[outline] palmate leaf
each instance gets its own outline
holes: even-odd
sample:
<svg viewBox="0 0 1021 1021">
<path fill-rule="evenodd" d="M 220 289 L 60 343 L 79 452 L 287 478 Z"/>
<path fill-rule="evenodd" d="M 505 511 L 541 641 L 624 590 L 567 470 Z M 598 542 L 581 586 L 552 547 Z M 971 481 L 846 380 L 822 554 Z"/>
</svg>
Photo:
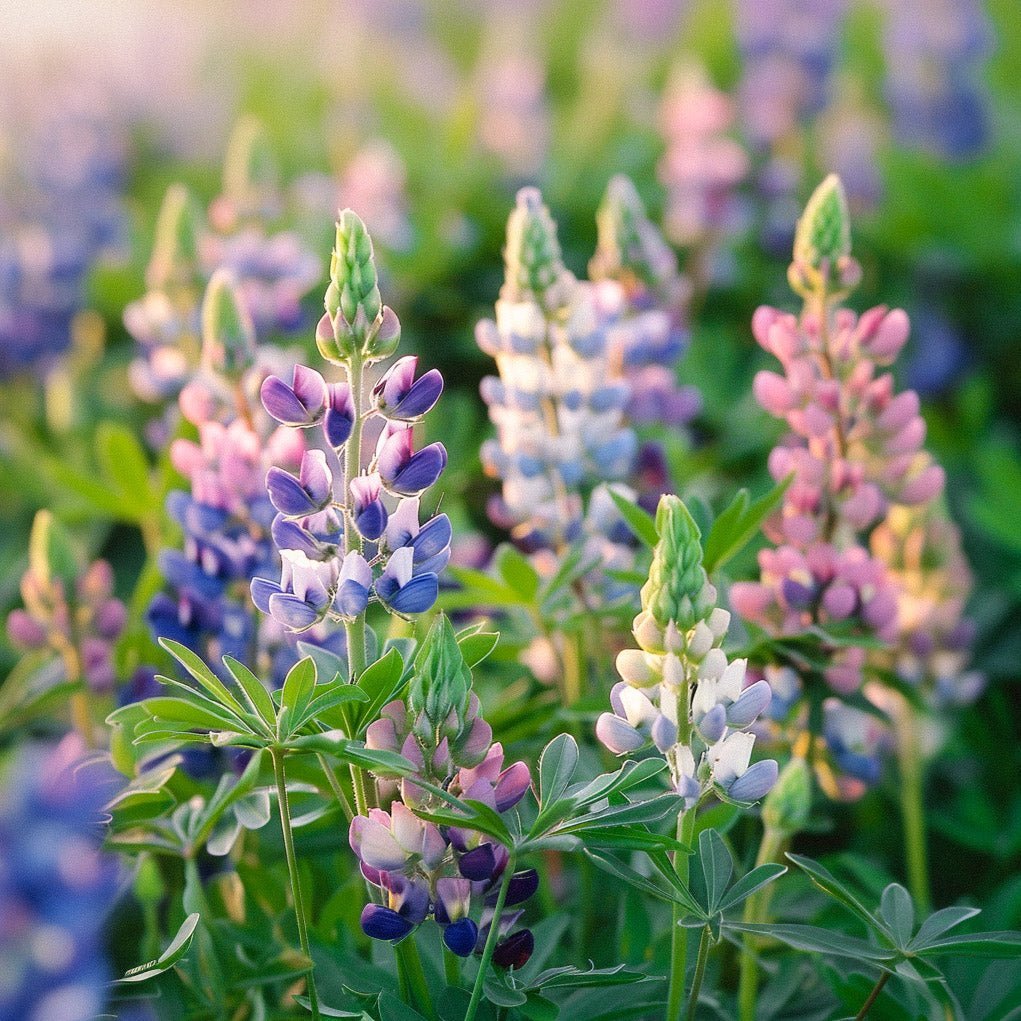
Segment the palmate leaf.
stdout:
<svg viewBox="0 0 1021 1021">
<path fill-rule="evenodd" d="M 238 700 L 197 654 L 180 643 L 161 637 L 158 641 L 161 647 L 177 660 L 180 665 L 219 703 L 234 712 L 241 720 L 251 716 Z"/>
<path fill-rule="evenodd" d="M 539 801 L 541 809 L 547 809 L 556 803 L 566 792 L 574 776 L 579 760 L 578 746 L 573 737 L 567 734 L 560 734 L 547 744 L 540 757 L 539 766 Z"/>
<path fill-rule="evenodd" d="M 845 958 L 890 966 L 899 957 L 898 950 L 878 947 L 860 938 L 809 925 L 777 923 L 763 924 L 729 921 L 726 926 L 733 931 L 744 932 L 759 936 L 770 937 L 798 950 L 834 955 Z"/>
<path fill-rule="evenodd" d="M 702 918 L 702 909 L 683 882 L 674 875 L 675 882 L 668 889 L 660 886 L 625 863 L 609 855 L 600 853 L 592 848 L 586 846 L 585 853 L 600 869 L 642 891 L 663 900 L 680 904 L 694 917 Z"/>
<path fill-rule="evenodd" d="M 281 747 L 288 750 L 326 754 L 346 763 L 368 770 L 381 777 L 394 778 L 413 776 L 416 770 L 413 764 L 396 753 L 380 749 L 369 749 L 360 741 L 346 738 L 342 732 L 334 731 L 290 737 Z"/>
<path fill-rule="evenodd" d="M 1021 932 L 1013 931 L 991 931 L 981 933 L 952 936 L 930 942 L 918 953 L 927 957 L 950 954 L 959 956 L 984 957 L 1002 959 L 1012 959 L 1021 958 Z"/>
<path fill-rule="evenodd" d="M 914 934 L 914 906 L 907 890 L 899 884 L 891 883 L 883 891 L 880 903 L 880 914 L 889 927 L 897 947 L 905 948 Z"/>
<path fill-rule="evenodd" d="M 256 675 L 246 666 L 232 656 L 223 656 L 224 664 L 237 683 L 242 694 L 252 709 L 271 729 L 275 730 L 277 713 L 275 704 L 269 692 Z"/>
<path fill-rule="evenodd" d="M 912 949 L 918 949 L 937 939 L 951 929 L 980 913 L 980 909 L 972 907 L 948 907 L 936 911 L 923 921 L 917 932 L 911 945 Z"/>
<path fill-rule="evenodd" d="M 755 868 L 737 881 L 729 888 L 719 904 L 719 911 L 726 912 L 735 908 L 752 895 L 787 872 L 787 867 L 773 862 L 767 862 Z"/>
<path fill-rule="evenodd" d="M 317 670 L 312 657 L 304 657 L 288 671 L 282 687 L 280 701 L 280 712 L 277 719 L 277 736 L 291 735 L 297 728 L 296 721 L 303 715 L 312 699 L 317 679 Z"/>
<path fill-rule="evenodd" d="M 729 850 L 718 833 L 713 830 L 704 830 L 699 836 L 697 856 L 705 886 L 707 915 L 715 915 L 733 876 L 733 860 Z"/>
<path fill-rule="evenodd" d="M 811 859 L 797 854 L 788 853 L 787 857 L 807 873 L 813 884 L 850 910 L 867 928 L 884 936 L 889 942 L 893 942 L 892 934 L 886 925 L 869 912 L 857 897 L 848 887 L 841 883 L 823 866 Z"/>
<path fill-rule="evenodd" d="M 123 983 L 138 983 L 166 972 L 184 958 L 190 948 L 200 917 L 198 913 L 192 913 L 185 919 L 171 943 L 159 958 L 144 965 L 129 970 L 119 981 Z"/>
</svg>

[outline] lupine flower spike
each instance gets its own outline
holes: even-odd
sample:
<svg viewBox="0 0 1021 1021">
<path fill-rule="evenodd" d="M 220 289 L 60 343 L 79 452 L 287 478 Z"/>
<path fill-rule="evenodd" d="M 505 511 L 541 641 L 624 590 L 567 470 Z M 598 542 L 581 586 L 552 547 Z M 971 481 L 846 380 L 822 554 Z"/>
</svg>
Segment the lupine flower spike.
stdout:
<svg viewBox="0 0 1021 1021">
<path fill-rule="evenodd" d="M 508 863 L 507 849 L 469 830 L 439 827 L 416 816 L 415 812 L 445 805 L 416 780 L 446 790 L 449 794 L 481 802 L 500 814 L 510 810 L 523 798 L 530 784 L 530 772 L 523 761 L 505 767 L 502 745 L 492 742 L 492 731 L 480 714 L 479 700 L 472 690 L 472 679 L 449 621 L 441 615 L 431 628 L 417 656 L 407 701 L 395 700 L 383 708 L 379 719 L 368 727 L 366 746 L 401 754 L 416 766 L 416 773 L 398 786 L 379 780 L 378 793 L 390 809 L 375 808 L 353 820 L 349 838 L 367 880 L 382 891 L 382 903 L 368 903 L 361 915 L 362 929 L 372 938 L 395 941 L 405 938 L 431 916 L 441 926 L 445 947 L 462 958 L 482 950 L 491 925 L 498 925 L 502 937 L 493 960 L 499 965 L 520 967 L 530 955 L 534 940 L 529 929 L 513 931 L 524 904 L 539 887 L 535 870 L 518 872 L 510 879 L 505 907 L 512 909 L 494 918 L 495 893 Z"/>
<path fill-rule="evenodd" d="M 730 614 L 716 605 L 717 594 L 702 568 L 699 530 L 682 502 L 676 496 L 662 496 L 655 521 L 659 535 L 648 580 L 641 590 L 642 611 L 634 620 L 634 636 L 640 648 L 621 651 L 616 666 L 622 679 L 611 691 L 612 712 L 602 713 L 597 722 L 596 735 L 614 754 L 629 754 L 651 743 L 667 759 L 673 786 L 690 811 L 712 790 L 736 802 L 751 803 L 766 795 L 777 776 L 777 763 L 769 759 L 750 764 L 755 737 L 747 730 L 770 704 L 770 687 L 763 679 L 746 685 L 746 660 L 729 661 L 720 647 L 727 631 Z"/>
</svg>

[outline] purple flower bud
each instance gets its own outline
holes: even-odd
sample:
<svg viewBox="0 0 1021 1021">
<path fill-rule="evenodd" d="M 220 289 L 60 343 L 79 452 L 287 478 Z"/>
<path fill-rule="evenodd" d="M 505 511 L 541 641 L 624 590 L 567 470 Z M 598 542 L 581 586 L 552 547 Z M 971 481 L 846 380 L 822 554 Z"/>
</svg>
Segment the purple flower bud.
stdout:
<svg viewBox="0 0 1021 1021">
<path fill-rule="evenodd" d="M 519 969 L 527 963 L 534 950 L 534 937 L 532 931 L 523 928 L 498 944 L 493 954 L 493 963 L 500 967 L 510 969 Z"/>
<path fill-rule="evenodd" d="M 741 776 L 734 780 L 727 790 L 728 796 L 737 801 L 749 803 L 759 800 L 766 795 L 776 782 L 778 775 L 778 766 L 776 760 L 762 760 L 751 765 Z"/>
<path fill-rule="evenodd" d="M 508 890 L 505 902 L 505 907 L 512 907 L 523 903 L 529 899 L 536 893 L 539 883 L 538 875 L 535 869 L 529 869 L 514 874 L 508 884 Z M 486 905 L 495 906 L 499 891 L 495 889 L 486 897 Z"/>
<path fill-rule="evenodd" d="M 812 604 L 815 598 L 815 593 L 813 588 L 800 583 L 790 578 L 785 578 L 781 586 L 784 599 L 789 607 L 796 610 L 808 609 Z"/>
<path fill-rule="evenodd" d="M 596 736 L 613 754 L 620 755 L 637 750 L 646 744 L 646 739 L 633 727 L 620 717 L 612 713 L 604 712 L 599 717 L 596 724 Z"/>
<path fill-rule="evenodd" d="M 44 626 L 23 609 L 14 609 L 9 615 L 7 621 L 7 631 L 12 643 L 26 649 L 33 649 L 42 647 L 46 642 L 47 634 Z"/>
<path fill-rule="evenodd" d="M 351 434 L 354 420 L 354 409 L 350 386 L 346 383 L 335 383 L 328 386 L 328 403 L 324 423 L 324 430 L 328 441 L 335 449 L 343 446 Z"/>
<path fill-rule="evenodd" d="M 709 710 L 698 724 L 698 731 L 708 744 L 715 744 L 722 737 L 727 725 L 727 712 L 722 704 L 716 704 Z"/>
<path fill-rule="evenodd" d="M 470 918 L 465 917 L 446 926 L 443 932 L 443 940 L 448 949 L 457 956 L 468 957 L 474 952 L 479 933 L 476 923 Z"/>
<path fill-rule="evenodd" d="M 726 723 L 732 727 L 739 729 L 749 726 L 769 705 L 772 698 L 772 693 L 769 683 L 765 680 L 759 680 L 744 690 L 736 701 L 726 710 Z"/>
<path fill-rule="evenodd" d="M 529 787 L 531 782 L 529 767 L 523 762 L 519 761 L 502 771 L 496 784 L 494 790 L 497 811 L 502 813 L 515 805 L 523 798 Z"/>
<path fill-rule="evenodd" d="M 296 428 L 310 427 L 321 419 L 328 399 L 327 383 L 317 371 L 302 365 L 295 365 L 290 386 L 277 376 L 269 376 L 262 382 L 261 397 L 263 405 L 270 416 L 281 424 Z"/>
<path fill-rule="evenodd" d="M 381 434 L 376 453 L 376 466 L 385 487 L 395 495 L 414 496 L 423 492 L 435 483 L 446 466 L 447 454 L 442 443 L 434 443 L 414 452 L 412 428 L 388 425 Z"/>
<path fill-rule="evenodd" d="M 458 860 L 458 868 L 463 877 L 474 882 L 485 882 L 491 879 L 496 869 L 496 859 L 493 845 L 487 842 L 481 844 L 476 848 L 461 855 Z"/>
<path fill-rule="evenodd" d="M 379 410 L 383 416 L 391 420 L 411 422 L 420 419 L 435 405 L 443 389 L 442 375 L 435 369 L 430 370 L 416 381 L 414 378 L 418 363 L 417 356 L 405 356 L 396 361 L 374 387 L 373 392 Z"/>
<path fill-rule="evenodd" d="M 366 905 L 362 911 L 360 921 L 363 932 L 370 938 L 387 941 L 396 941 L 404 938 L 415 928 L 414 924 L 390 908 L 371 903 Z"/>
<path fill-rule="evenodd" d="M 380 537 L 386 528 L 388 517 L 387 509 L 380 498 L 381 486 L 378 474 L 359 476 L 352 479 L 349 485 L 351 501 L 351 509 L 356 527 L 363 538 L 374 542 Z"/>
<path fill-rule="evenodd" d="M 677 742 L 677 727 L 668 717 L 660 713 L 653 722 L 651 729 L 651 735 L 654 745 L 663 754 Z"/>
</svg>

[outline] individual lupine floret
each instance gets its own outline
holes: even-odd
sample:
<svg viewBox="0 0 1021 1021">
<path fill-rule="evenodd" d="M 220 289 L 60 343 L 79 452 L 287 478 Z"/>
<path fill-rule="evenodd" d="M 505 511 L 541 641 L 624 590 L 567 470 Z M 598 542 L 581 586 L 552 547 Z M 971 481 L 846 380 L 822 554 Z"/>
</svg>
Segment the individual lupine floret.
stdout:
<svg viewBox="0 0 1021 1021">
<path fill-rule="evenodd" d="M 349 841 L 360 861 L 363 875 L 383 892 L 383 904 L 367 904 L 360 919 L 365 933 L 382 941 L 403 939 L 431 915 L 442 928 L 445 945 L 463 958 L 481 950 L 492 923 L 509 933 L 521 912 L 506 912 L 494 920 L 495 892 L 509 860 L 507 850 L 479 833 L 459 827 L 440 828 L 413 813 L 442 805 L 424 783 L 446 790 L 449 795 L 479 801 L 500 814 L 514 807 L 529 789 L 531 773 L 522 761 L 505 768 L 502 746 L 492 742 L 492 730 L 479 714 L 479 700 L 471 689 L 472 679 L 449 621 L 441 616 L 433 625 L 416 658 L 407 701 L 397 700 L 385 706 L 366 734 L 366 747 L 400 753 L 417 768 L 398 785 L 378 780 L 377 791 L 390 810 L 374 809 L 352 820 Z M 504 907 L 514 909 L 531 897 L 539 886 L 535 870 L 525 870 L 510 878 Z M 531 934 L 521 930 L 500 941 L 505 966 L 521 966 L 530 954 Z"/>
<path fill-rule="evenodd" d="M 82 569 L 61 526 L 48 511 L 39 511 L 33 524 L 29 547 L 29 566 L 21 580 L 22 608 L 12 610 L 7 619 L 7 632 L 13 644 L 26 651 L 47 650 L 62 661 L 67 681 L 83 680 L 93 692 L 108 693 L 115 684 L 114 646 L 124 627 L 127 615 L 125 605 L 113 595 L 113 572 L 107 561 L 97 560 Z"/>
<path fill-rule="evenodd" d="M 613 378 L 608 366 L 607 318 L 598 307 L 598 298 L 591 285 L 579 284 L 563 265 L 555 226 L 536 188 L 524 188 L 518 194 L 516 207 L 509 218 L 505 256 L 506 278 L 496 305 L 496 319 L 479 322 L 476 333 L 480 348 L 496 360 L 499 376 L 484 378 L 481 389 L 498 435 L 483 446 L 482 459 L 488 473 L 502 480 L 502 496 L 491 506 L 492 517 L 530 545 L 559 548 L 576 536 L 582 516 L 581 487 L 600 481 L 620 479 L 631 469 L 637 442 L 623 420 L 629 388 Z"/>
<path fill-rule="evenodd" d="M 747 729 L 769 705 L 771 693 L 764 679 L 745 687 L 746 660 L 729 661 L 720 647 L 729 625 L 729 613 L 716 606 L 716 591 L 703 570 L 699 530 L 679 498 L 665 495 L 660 501 L 656 522 L 659 535 L 648 579 L 641 591 L 642 611 L 634 620 L 634 635 L 640 648 L 621 651 L 616 664 L 622 680 L 611 693 L 612 712 L 602 713 L 596 724 L 597 737 L 615 754 L 628 754 L 651 742 L 667 758 L 673 786 L 689 810 L 712 790 L 736 802 L 754 802 L 766 794 L 777 777 L 777 764 L 772 759 L 749 763 L 755 738 Z"/>
<path fill-rule="evenodd" d="M 368 378 L 372 367 L 394 355 L 401 329 L 394 311 L 382 304 L 371 241 L 360 219 L 349 209 L 338 218 L 330 281 L 324 301 L 326 311 L 315 332 L 322 356 L 346 368 L 347 380 L 328 384 L 317 371 L 298 365 L 290 382 L 272 375 L 262 383 L 263 404 L 270 416 L 304 436 L 307 446 L 298 474 L 271 467 L 264 483 L 277 514 L 272 526 L 272 536 L 286 563 L 279 582 L 260 575 L 251 584 L 257 606 L 291 631 L 301 631 L 329 618 L 350 624 L 363 615 L 371 598 L 390 611 L 406 617 L 427 611 L 438 596 L 438 578 L 449 558 L 451 534 L 449 519 L 442 513 L 420 524 L 420 497 L 435 484 L 448 459 L 441 442 L 414 449 L 414 427 L 439 400 L 443 378 L 433 369 L 416 378 L 418 358 L 400 358 L 376 380 Z M 377 429 L 375 451 L 366 461 L 362 456 L 363 431 L 370 420 Z M 296 562 L 310 584 L 294 587 Z"/>
<path fill-rule="evenodd" d="M 760 582 L 734 584 L 730 602 L 741 615 L 778 633 L 795 634 L 816 623 L 848 622 L 888 642 L 896 637 L 896 590 L 883 565 L 867 548 L 869 531 L 885 516 L 891 504 L 918 505 L 930 502 L 943 487 L 943 472 L 922 449 L 925 431 L 916 394 L 894 392 L 892 376 L 878 372 L 892 363 L 908 337 L 908 322 L 905 313 L 880 306 L 858 317 L 838 305 L 858 281 L 860 270 L 851 256 L 848 212 L 840 180 L 831 175 L 815 191 L 798 225 L 789 277 L 792 287 L 806 299 L 800 318 L 763 307 L 753 317 L 753 331 L 761 346 L 779 359 L 785 373 L 759 372 L 753 385 L 757 399 L 768 411 L 787 422 L 791 434 L 770 454 L 769 469 L 776 480 L 792 477 L 780 509 L 764 526 L 777 548 L 760 552 Z M 846 693 L 860 686 L 865 651 L 854 647 L 837 650 L 824 674 L 834 690 Z"/>
</svg>

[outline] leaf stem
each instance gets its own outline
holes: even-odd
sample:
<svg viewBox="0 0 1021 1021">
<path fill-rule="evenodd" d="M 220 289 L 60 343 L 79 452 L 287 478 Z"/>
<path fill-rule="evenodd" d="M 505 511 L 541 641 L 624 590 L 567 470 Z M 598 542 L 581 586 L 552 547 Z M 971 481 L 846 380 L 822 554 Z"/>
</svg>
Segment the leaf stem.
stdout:
<svg viewBox="0 0 1021 1021">
<path fill-rule="evenodd" d="M 484 981 L 492 959 L 499 933 L 501 916 L 507 897 L 510 881 L 514 871 L 514 857 L 511 853 L 505 866 L 497 900 L 478 971 L 474 983 L 471 997 L 464 1021 L 474 1021 L 482 997 Z"/>
<path fill-rule="evenodd" d="M 399 971 L 414 1006 L 424 1012 L 428 1021 L 435 1021 L 437 1016 L 423 968 L 420 955 L 412 933 L 398 942 L 394 946 Z"/>
<path fill-rule="evenodd" d="M 687 1017 L 688 1021 L 694 1021 L 701 987 L 704 978 L 710 945 L 710 929 L 707 925 L 702 928 L 689 1002 Z"/>
<path fill-rule="evenodd" d="M 284 768 L 284 751 L 274 747 L 271 752 L 276 780 L 281 827 L 301 950 L 310 963 L 307 975 L 307 983 L 310 1005 L 313 1017 L 317 1021 L 320 1017 L 307 926 L 294 846 Z"/>
<path fill-rule="evenodd" d="M 672 906 L 671 961 L 665 1021 L 676 1021 L 680 1017 L 684 999 L 687 959 L 687 930 L 679 924 L 684 916 L 684 907 L 675 901 Z M 679 842 L 689 846 L 693 838 L 696 812 L 692 810 L 678 814 L 676 835 Z M 689 868 L 689 857 L 687 852 L 679 850 L 674 852 L 674 872 L 683 883 L 687 884 Z"/>
<path fill-rule="evenodd" d="M 884 971 L 878 980 L 865 1001 L 861 1009 L 855 1017 L 855 1021 L 863 1021 L 867 1016 L 871 1008 L 874 1004 L 890 977 L 890 973 Z"/>
<path fill-rule="evenodd" d="M 926 915 L 931 909 L 931 894 L 929 886 L 924 809 L 923 767 L 915 708 L 902 697 L 894 715 L 900 778 L 900 796 L 909 889 L 920 911 Z"/>
<path fill-rule="evenodd" d="M 758 940 L 750 933 L 745 933 L 742 943 L 738 993 L 738 1021 L 754 1021 L 758 987 Z M 743 913 L 743 923 L 761 923 L 769 921 L 769 902 L 771 898 L 771 887 L 749 896 L 745 903 Z M 755 862 L 755 868 L 777 859 L 785 839 L 783 834 L 773 828 L 765 827 Z"/>
<path fill-rule="evenodd" d="M 323 753 L 317 753 L 317 758 L 333 793 L 341 807 L 349 824 L 355 815 L 354 811 L 330 764 Z"/>
</svg>

